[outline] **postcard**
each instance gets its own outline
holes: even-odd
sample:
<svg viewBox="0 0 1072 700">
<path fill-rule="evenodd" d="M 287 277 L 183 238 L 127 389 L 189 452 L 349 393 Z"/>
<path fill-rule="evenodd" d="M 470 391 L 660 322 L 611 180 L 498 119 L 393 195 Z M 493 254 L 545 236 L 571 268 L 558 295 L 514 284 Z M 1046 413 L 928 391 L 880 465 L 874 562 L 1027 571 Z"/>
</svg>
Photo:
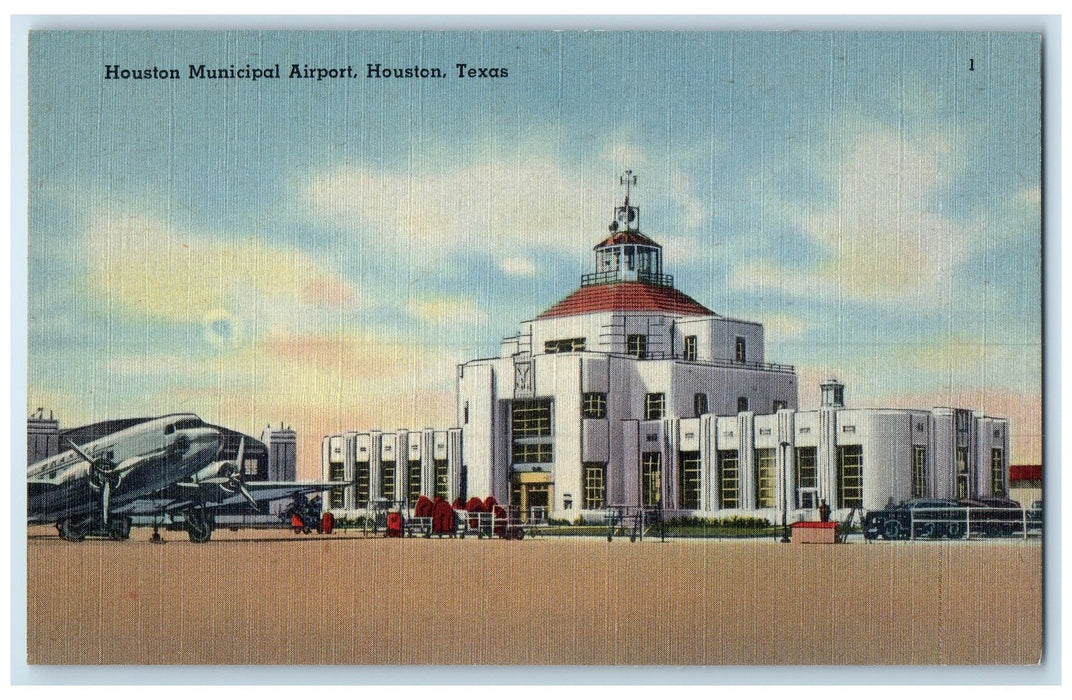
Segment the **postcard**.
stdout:
<svg viewBox="0 0 1072 700">
<path fill-rule="evenodd" d="M 667 667 L 1037 665 L 1043 653 L 1041 35 L 1032 32 L 40 30 L 29 33 L 27 469 L 27 661 L 30 665 L 613 666 Z"/>
</svg>

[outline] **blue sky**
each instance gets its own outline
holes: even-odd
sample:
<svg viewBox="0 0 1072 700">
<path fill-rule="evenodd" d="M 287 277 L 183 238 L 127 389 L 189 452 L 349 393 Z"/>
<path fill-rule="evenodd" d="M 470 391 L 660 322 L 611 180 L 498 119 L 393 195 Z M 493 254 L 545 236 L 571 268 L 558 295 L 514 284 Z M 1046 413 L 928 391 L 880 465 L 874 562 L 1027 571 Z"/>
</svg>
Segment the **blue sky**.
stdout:
<svg viewBox="0 0 1072 700">
<path fill-rule="evenodd" d="M 833 374 L 846 382 L 850 406 L 967 406 L 1012 419 L 1012 462 L 1040 460 L 1041 260 L 1039 43 L 1036 35 L 969 33 L 506 33 L 60 32 L 30 35 L 29 408 L 52 407 L 67 425 L 112 417 L 188 410 L 256 435 L 266 423 L 288 422 L 303 436 L 301 462 L 306 475 L 315 472 L 319 437 L 341 429 L 452 424 L 455 364 L 497 352 L 498 340 L 575 288 L 620 196 L 617 176 L 628 167 L 637 173 L 642 229 L 665 245 L 667 267 L 678 287 L 718 313 L 765 323 L 768 360 L 797 366 L 804 409 L 818 403 L 818 382 Z M 188 80 L 189 64 L 282 66 L 280 80 Z M 105 65 L 178 67 L 182 80 L 104 80 Z M 366 79 L 365 64 L 443 68 L 444 79 Z M 322 81 L 286 78 L 291 64 L 353 68 L 363 77 Z M 456 64 L 508 68 L 507 78 L 456 79 Z"/>
</svg>

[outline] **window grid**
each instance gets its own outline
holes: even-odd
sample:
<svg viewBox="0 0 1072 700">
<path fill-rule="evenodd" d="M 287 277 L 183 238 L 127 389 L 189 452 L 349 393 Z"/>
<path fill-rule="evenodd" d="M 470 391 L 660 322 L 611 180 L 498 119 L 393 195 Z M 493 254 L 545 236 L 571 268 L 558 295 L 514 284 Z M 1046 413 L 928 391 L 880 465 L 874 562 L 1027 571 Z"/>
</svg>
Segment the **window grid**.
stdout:
<svg viewBox="0 0 1072 700">
<path fill-rule="evenodd" d="M 701 460 L 699 451 L 680 452 L 679 489 L 681 496 L 681 507 L 687 509 L 699 509 L 701 494 Z"/>
<path fill-rule="evenodd" d="M 396 462 L 392 460 L 390 461 L 385 461 L 381 463 L 381 471 L 380 498 L 395 499 L 395 494 Z"/>
<path fill-rule="evenodd" d="M 1004 482 L 1003 455 L 1003 450 L 999 448 L 993 448 L 991 451 L 991 493 L 994 495 L 1005 495 Z"/>
<path fill-rule="evenodd" d="M 586 338 L 576 338 L 558 339 L 545 341 L 545 353 L 550 354 L 561 353 L 580 352 L 585 350 L 586 346 Z"/>
<path fill-rule="evenodd" d="M 584 463 L 583 468 L 584 477 L 583 500 L 583 508 L 587 510 L 600 509 L 606 507 L 606 498 L 605 477 L 606 467 L 605 463 Z"/>
<path fill-rule="evenodd" d="M 695 416 L 698 417 L 704 414 L 708 413 L 708 398 L 706 393 L 696 393 L 694 396 L 694 408 Z"/>
<path fill-rule="evenodd" d="M 421 494 L 421 462 L 418 460 L 410 460 L 408 463 L 407 500 L 410 504 L 414 504 Z"/>
<path fill-rule="evenodd" d="M 582 395 L 582 418 L 601 419 L 606 417 L 607 403 L 606 393 L 592 392 L 587 392 Z"/>
<path fill-rule="evenodd" d="M 838 508 L 855 507 L 862 507 L 863 450 L 861 445 L 845 445 L 837 448 L 838 478 Z"/>
<path fill-rule="evenodd" d="M 725 509 L 739 507 L 739 458 L 736 450 L 718 451 L 719 499 L 719 507 Z"/>
<path fill-rule="evenodd" d="M 512 406 L 512 429 L 514 438 L 523 437 L 544 437 L 551 436 L 551 399 L 538 399 L 529 401 L 525 400 L 515 401 Z"/>
<path fill-rule="evenodd" d="M 435 495 L 444 498 L 449 498 L 449 476 L 448 463 L 446 459 L 433 459 L 433 466 L 435 481 Z"/>
<path fill-rule="evenodd" d="M 798 491 L 798 498 L 797 507 L 801 507 L 799 489 L 804 488 L 817 488 L 817 448 L 813 447 L 799 447 L 795 449 L 795 481 Z"/>
<path fill-rule="evenodd" d="M 515 442 L 513 446 L 513 463 L 517 464 L 548 463 L 553 461 L 553 453 L 552 444 L 548 442 L 528 443 Z"/>
<path fill-rule="evenodd" d="M 646 335 L 635 334 L 637 335 L 627 335 L 627 354 L 643 360 L 646 356 Z"/>
<path fill-rule="evenodd" d="M 662 498 L 661 488 L 662 484 L 661 471 L 661 452 L 647 452 L 642 454 L 642 472 L 641 476 L 642 486 L 642 504 L 647 507 L 661 506 Z"/>
<path fill-rule="evenodd" d="M 370 482 L 370 462 L 358 462 L 356 469 L 356 477 L 355 496 L 357 507 L 363 507 L 367 505 L 371 499 Z"/>
<path fill-rule="evenodd" d="M 645 398 L 645 420 L 655 420 L 660 419 L 664 416 L 665 408 L 665 397 L 664 393 L 648 393 Z"/>
<path fill-rule="evenodd" d="M 331 489 L 329 499 L 329 508 L 341 508 L 345 507 L 345 489 L 340 487 Z M 343 462 L 329 462 L 329 481 L 343 481 L 345 478 L 345 467 Z"/>
<path fill-rule="evenodd" d="M 683 359 L 687 361 L 697 361 L 697 348 L 698 344 L 696 335 L 691 335 L 684 338 L 684 352 Z"/>
<path fill-rule="evenodd" d="M 746 360 L 746 339 L 738 335 L 735 340 L 735 361 L 744 363 Z"/>
<path fill-rule="evenodd" d="M 755 449 L 756 508 L 772 508 L 775 504 L 775 449 Z"/>
<path fill-rule="evenodd" d="M 918 498 L 926 496 L 926 484 L 927 480 L 926 465 L 926 446 L 916 445 L 913 449 L 912 493 L 912 496 Z"/>
</svg>

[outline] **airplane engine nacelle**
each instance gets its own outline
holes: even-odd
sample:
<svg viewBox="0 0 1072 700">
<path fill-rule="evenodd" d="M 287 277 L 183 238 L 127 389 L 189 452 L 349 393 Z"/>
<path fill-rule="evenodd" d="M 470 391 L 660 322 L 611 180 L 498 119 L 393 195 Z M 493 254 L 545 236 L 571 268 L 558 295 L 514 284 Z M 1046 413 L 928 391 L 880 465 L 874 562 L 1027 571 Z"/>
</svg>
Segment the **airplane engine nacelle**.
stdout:
<svg viewBox="0 0 1072 700">
<path fill-rule="evenodd" d="M 200 482 L 210 479 L 225 479 L 229 480 L 240 472 L 237 462 L 227 461 L 214 462 L 196 473 L 192 480 Z"/>
</svg>

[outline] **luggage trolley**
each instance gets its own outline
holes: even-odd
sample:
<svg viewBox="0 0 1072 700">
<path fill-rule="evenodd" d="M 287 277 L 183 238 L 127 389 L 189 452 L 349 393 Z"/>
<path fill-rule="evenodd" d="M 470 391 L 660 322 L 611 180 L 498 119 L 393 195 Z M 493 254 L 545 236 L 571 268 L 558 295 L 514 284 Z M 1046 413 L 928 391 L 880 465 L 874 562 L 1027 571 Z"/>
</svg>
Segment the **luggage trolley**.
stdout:
<svg viewBox="0 0 1072 700">
<path fill-rule="evenodd" d="M 647 508 L 640 506 L 618 505 L 607 506 L 605 517 L 608 526 L 607 535 L 608 543 L 617 533 L 620 537 L 628 534 L 630 542 L 642 541 L 650 529 L 660 521 L 658 508 Z"/>
<path fill-rule="evenodd" d="M 507 520 L 506 531 L 512 534 L 510 538 L 520 540 L 527 536 L 535 536 L 548 527 L 548 508 L 544 506 L 534 506 L 525 511 L 518 506 L 506 507 Z"/>
<path fill-rule="evenodd" d="M 375 499 L 368 504 L 367 514 L 363 522 L 363 534 L 366 538 L 371 534 L 376 537 L 382 531 L 385 536 L 401 536 L 404 526 L 405 501 L 398 501 L 386 499 Z"/>
</svg>

